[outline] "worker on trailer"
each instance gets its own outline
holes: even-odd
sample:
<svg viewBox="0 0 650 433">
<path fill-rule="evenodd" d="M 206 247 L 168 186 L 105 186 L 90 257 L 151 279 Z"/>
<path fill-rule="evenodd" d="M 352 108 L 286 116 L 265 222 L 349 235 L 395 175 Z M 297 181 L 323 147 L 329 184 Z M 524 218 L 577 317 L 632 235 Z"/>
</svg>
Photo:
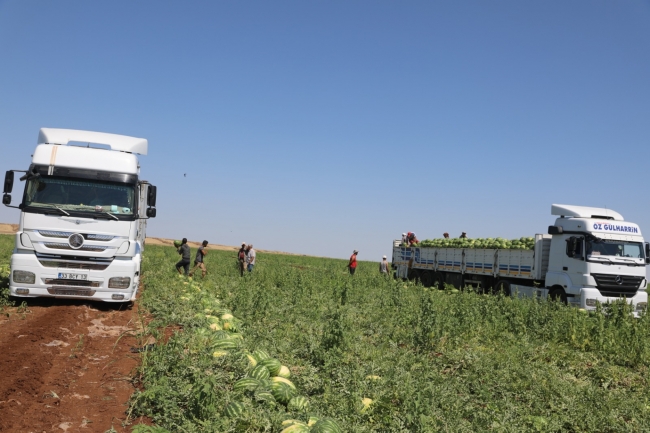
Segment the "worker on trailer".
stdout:
<svg viewBox="0 0 650 433">
<path fill-rule="evenodd" d="M 409 232 L 408 235 L 408 242 L 409 246 L 419 243 L 419 240 L 417 238 L 415 233 L 411 232 Z"/>
<path fill-rule="evenodd" d="M 467 237 L 467 236 L 466 232 L 462 232 L 462 234 L 458 237 L 462 239 L 468 238 Z"/>
</svg>

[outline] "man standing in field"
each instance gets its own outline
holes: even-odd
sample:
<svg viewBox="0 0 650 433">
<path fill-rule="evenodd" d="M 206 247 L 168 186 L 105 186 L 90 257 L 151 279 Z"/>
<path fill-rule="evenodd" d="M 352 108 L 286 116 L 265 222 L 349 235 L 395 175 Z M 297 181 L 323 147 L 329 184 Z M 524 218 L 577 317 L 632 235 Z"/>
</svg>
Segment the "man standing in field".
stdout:
<svg viewBox="0 0 650 433">
<path fill-rule="evenodd" d="M 208 240 L 204 240 L 201 247 L 197 251 L 194 263 L 194 268 L 190 271 L 189 276 L 192 277 L 197 267 L 199 267 L 202 271 L 202 278 L 206 278 L 207 270 L 204 263 L 204 257 L 207 253 L 206 248 L 208 244 Z"/>
<path fill-rule="evenodd" d="M 357 265 L 357 260 L 356 260 L 358 252 L 357 250 L 354 250 L 349 260 L 348 268 L 349 268 L 350 275 L 354 275 Z"/>
<path fill-rule="evenodd" d="M 256 253 L 254 249 L 252 244 L 250 244 L 247 249 L 247 255 L 246 253 L 247 263 L 247 268 L 248 272 L 252 272 L 253 268 L 255 264 L 256 257 Z"/>
<path fill-rule="evenodd" d="M 238 254 L 238 263 L 240 272 L 240 276 L 242 276 L 243 278 L 246 262 L 246 243 L 242 242 L 241 248 L 239 249 Z"/>
<path fill-rule="evenodd" d="M 380 273 L 387 275 L 389 274 L 390 265 L 387 261 L 387 257 L 388 256 L 384 255 L 379 267 Z"/>
<path fill-rule="evenodd" d="M 189 245 L 187 245 L 187 239 L 183 238 L 180 246 L 176 251 L 181 255 L 181 259 L 176 265 L 176 269 L 178 273 L 182 275 L 181 268 L 182 266 L 184 268 L 184 272 L 187 277 L 189 271 L 191 254 Z"/>
</svg>

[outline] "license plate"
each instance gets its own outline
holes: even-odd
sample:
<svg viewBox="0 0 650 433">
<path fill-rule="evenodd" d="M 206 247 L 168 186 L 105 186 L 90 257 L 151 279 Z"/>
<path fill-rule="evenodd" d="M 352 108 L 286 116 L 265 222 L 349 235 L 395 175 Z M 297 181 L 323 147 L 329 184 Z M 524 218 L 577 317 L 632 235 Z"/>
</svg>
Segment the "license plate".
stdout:
<svg viewBox="0 0 650 433">
<path fill-rule="evenodd" d="M 63 273 L 58 273 L 58 279 L 79 280 L 87 280 L 88 276 L 87 274 L 64 273 Z"/>
</svg>

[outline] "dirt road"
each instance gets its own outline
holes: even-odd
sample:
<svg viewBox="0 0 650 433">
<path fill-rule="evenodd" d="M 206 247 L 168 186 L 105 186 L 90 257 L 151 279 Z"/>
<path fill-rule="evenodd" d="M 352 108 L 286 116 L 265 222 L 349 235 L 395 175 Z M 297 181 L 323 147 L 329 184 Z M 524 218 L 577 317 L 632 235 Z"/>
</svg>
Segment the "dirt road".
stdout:
<svg viewBox="0 0 650 433">
<path fill-rule="evenodd" d="M 131 380 L 140 355 L 131 353 L 130 348 L 138 344 L 134 335 L 138 327 L 137 305 L 130 310 L 120 310 L 110 304 L 46 299 L 29 302 L 26 308 L 9 308 L 0 317 L 0 432 L 105 432 L 112 428 L 118 432 L 131 431 L 121 425 L 126 416 L 127 403 L 134 390 Z"/>
</svg>

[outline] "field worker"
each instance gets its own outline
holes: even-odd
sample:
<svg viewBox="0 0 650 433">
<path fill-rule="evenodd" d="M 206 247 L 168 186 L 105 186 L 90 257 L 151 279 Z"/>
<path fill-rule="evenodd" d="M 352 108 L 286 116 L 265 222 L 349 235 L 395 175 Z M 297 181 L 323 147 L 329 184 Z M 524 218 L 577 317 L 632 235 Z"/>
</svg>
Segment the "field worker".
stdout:
<svg viewBox="0 0 650 433">
<path fill-rule="evenodd" d="M 408 238 L 409 246 L 419 243 L 415 233 L 413 233 L 409 232 Z"/>
<path fill-rule="evenodd" d="M 248 272 L 252 272 L 254 265 L 255 267 L 256 253 L 252 244 L 250 244 L 247 249 L 246 257 L 247 261 L 247 268 Z"/>
<path fill-rule="evenodd" d="M 379 267 L 380 273 L 387 275 L 389 274 L 390 265 L 387 261 L 387 257 L 388 256 L 384 255 Z"/>
<path fill-rule="evenodd" d="M 449 237 L 449 233 L 445 232 L 444 234 L 443 232 L 443 237 L 446 239 L 450 238 Z"/>
<path fill-rule="evenodd" d="M 205 278 L 207 271 L 204 262 L 204 256 L 209 252 L 205 249 L 208 245 L 208 241 L 204 240 L 198 250 L 195 257 L 194 266 L 192 270 L 190 271 L 189 276 L 192 277 L 197 267 L 199 267 L 202 271 L 202 278 Z"/>
<path fill-rule="evenodd" d="M 185 275 L 187 276 L 189 272 L 191 254 L 189 245 L 187 245 L 187 239 L 183 237 L 180 247 L 176 250 L 181 256 L 181 260 L 176 264 L 176 268 L 179 274 L 182 274 L 180 268 L 183 267 Z"/>
<path fill-rule="evenodd" d="M 354 250 L 349 260 L 348 268 L 349 268 L 350 275 L 354 275 L 357 265 L 357 260 L 356 260 L 358 252 L 357 250 Z"/>
<path fill-rule="evenodd" d="M 246 243 L 242 242 L 241 248 L 239 249 L 238 254 L 238 264 L 240 272 L 240 276 L 242 276 L 243 278 L 246 261 Z"/>
<path fill-rule="evenodd" d="M 408 239 L 407 240 L 407 235 L 406 233 L 402 233 L 402 237 L 401 242 L 402 245 L 407 245 Z"/>
<path fill-rule="evenodd" d="M 463 239 L 467 238 L 467 236 L 466 232 L 462 232 L 462 233 L 459 238 Z"/>
</svg>

